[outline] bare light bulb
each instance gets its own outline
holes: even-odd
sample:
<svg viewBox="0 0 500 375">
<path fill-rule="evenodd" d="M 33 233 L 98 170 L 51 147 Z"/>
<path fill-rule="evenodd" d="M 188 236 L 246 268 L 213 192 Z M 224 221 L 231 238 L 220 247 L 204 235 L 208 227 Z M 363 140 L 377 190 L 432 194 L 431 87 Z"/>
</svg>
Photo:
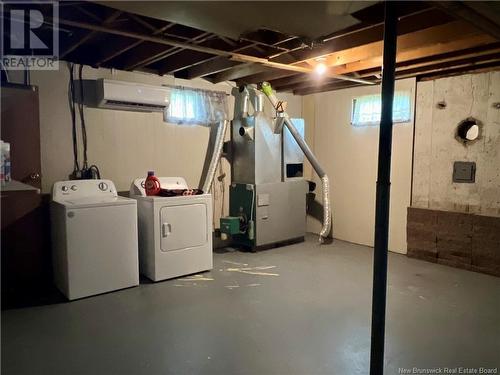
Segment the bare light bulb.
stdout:
<svg viewBox="0 0 500 375">
<path fill-rule="evenodd" d="M 315 71 L 318 75 L 322 75 L 326 72 L 327 68 L 325 64 L 323 62 L 319 62 L 315 67 L 314 69 Z"/>
</svg>

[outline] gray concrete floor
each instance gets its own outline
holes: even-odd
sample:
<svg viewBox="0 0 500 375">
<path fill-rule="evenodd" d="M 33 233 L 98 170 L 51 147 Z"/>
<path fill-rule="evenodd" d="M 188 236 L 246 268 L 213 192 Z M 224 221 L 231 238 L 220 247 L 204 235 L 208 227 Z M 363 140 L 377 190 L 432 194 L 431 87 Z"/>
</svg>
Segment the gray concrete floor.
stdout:
<svg viewBox="0 0 500 375">
<path fill-rule="evenodd" d="M 330 245 L 318 246 L 315 236 L 308 236 L 305 243 L 254 253 L 231 251 L 215 254 L 215 268 L 200 279 L 193 277 L 151 284 L 67 303 L 5 311 L 2 315 L 2 374 L 342 374 L 367 374 L 369 362 L 372 257 L 370 248 L 338 241 Z M 389 277 L 386 349 L 386 374 L 397 374 L 400 367 L 500 367 L 500 279 L 490 276 L 411 259 L 392 253 L 389 259 Z"/>
</svg>

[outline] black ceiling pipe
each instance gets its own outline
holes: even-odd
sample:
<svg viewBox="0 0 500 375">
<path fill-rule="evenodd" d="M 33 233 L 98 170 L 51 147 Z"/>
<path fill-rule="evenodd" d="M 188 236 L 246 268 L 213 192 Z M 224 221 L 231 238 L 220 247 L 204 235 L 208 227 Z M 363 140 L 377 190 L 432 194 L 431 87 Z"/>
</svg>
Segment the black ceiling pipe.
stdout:
<svg viewBox="0 0 500 375">
<path fill-rule="evenodd" d="M 370 375 L 383 375 L 384 367 L 385 316 L 386 310 L 387 272 L 388 238 L 389 228 L 390 186 L 391 155 L 392 141 L 393 115 L 392 117 L 394 93 L 397 34 L 397 2 L 385 1 L 385 8 L 383 58 L 381 96 L 381 118 L 379 132 L 378 171 L 376 196 L 374 255 L 372 309 L 371 344 L 370 369 Z"/>
</svg>

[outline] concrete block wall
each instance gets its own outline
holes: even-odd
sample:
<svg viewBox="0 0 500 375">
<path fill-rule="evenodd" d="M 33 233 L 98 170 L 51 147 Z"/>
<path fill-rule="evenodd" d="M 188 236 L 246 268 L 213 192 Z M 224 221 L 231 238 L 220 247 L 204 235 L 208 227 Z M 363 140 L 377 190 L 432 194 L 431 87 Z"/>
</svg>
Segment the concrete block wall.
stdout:
<svg viewBox="0 0 500 375">
<path fill-rule="evenodd" d="M 408 256 L 419 259 L 464 269 L 500 276 L 500 217 L 495 217 L 463 213 L 409 207 L 407 213 L 407 226 Z"/>
</svg>

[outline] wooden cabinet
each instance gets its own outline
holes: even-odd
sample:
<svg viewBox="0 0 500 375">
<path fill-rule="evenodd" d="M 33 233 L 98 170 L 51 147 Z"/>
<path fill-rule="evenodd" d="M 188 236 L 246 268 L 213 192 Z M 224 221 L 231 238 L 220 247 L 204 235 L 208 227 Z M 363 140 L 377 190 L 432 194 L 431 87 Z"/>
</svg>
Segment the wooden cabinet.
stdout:
<svg viewBox="0 0 500 375">
<path fill-rule="evenodd" d="M 37 87 L 31 86 L 9 85 L 1 88 L 1 138 L 11 144 L 11 172 L 13 181 L 2 187 L 1 192 L 1 243 L 2 277 L 2 308 L 17 306 L 38 298 L 43 288 L 51 284 L 51 258 L 49 241 L 50 237 L 48 206 L 40 193 L 41 181 L 40 140 L 38 95 Z"/>
</svg>

